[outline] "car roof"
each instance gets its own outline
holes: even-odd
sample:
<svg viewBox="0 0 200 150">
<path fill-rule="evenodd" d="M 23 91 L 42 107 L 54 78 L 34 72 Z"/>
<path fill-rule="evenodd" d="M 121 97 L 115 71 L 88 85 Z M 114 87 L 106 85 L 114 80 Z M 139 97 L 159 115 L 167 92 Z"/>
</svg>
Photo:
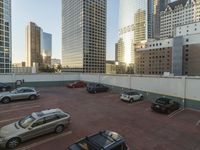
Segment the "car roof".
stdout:
<svg viewBox="0 0 200 150">
<path fill-rule="evenodd" d="M 110 147 L 111 147 L 117 143 L 119 143 L 124 142 L 124 138 L 122 136 L 115 132 L 111 131 L 107 131 L 109 130 L 105 131 L 102 131 L 94 135 L 87 137 L 86 137 L 74 144 L 69 147 L 69 149 L 76 150 L 82 149 L 78 147 L 79 143 L 84 142 L 82 141 L 87 142 L 87 144 L 93 147 L 95 148 L 93 149 L 102 149 L 102 150 L 107 148 Z"/>
<path fill-rule="evenodd" d="M 32 115 L 34 118 L 40 118 L 44 116 L 47 116 L 53 114 L 60 113 L 64 113 L 61 109 L 57 108 L 55 109 L 49 109 L 38 112 L 33 112 Z"/>
<path fill-rule="evenodd" d="M 19 87 L 17 88 L 18 90 L 21 89 L 19 90 L 24 89 L 30 89 L 35 90 L 35 88 L 33 87 Z"/>
</svg>

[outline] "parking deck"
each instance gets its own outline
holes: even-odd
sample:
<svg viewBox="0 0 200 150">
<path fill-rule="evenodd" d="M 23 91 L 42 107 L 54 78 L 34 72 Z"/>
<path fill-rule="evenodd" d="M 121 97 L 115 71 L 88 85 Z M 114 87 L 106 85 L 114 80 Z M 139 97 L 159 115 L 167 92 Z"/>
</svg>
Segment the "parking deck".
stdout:
<svg viewBox="0 0 200 150">
<path fill-rule="evenodd" d="M 200 124 L 197 123 L 200 119 L 200 112 L 187 109 L 185 110 L 180 110 L 172 114 L 168 115 L 152 112 L 150 108 L 151 104 L 150 102 L 145 100 L 133 103 L 132 104 L 120 101 L 119 94 L 110 92 L 106 93 L 91 94 L 87 93 L 85 89 L 71 89 L 64 87 L 48 87 L 46 88 L 39 88 L 41 97 L 39 99 L 32 101 L 26 100 L 4 104 L 0 104 L 0 127 L 13 122 L 18 119 L 35 111 L 43 110 L 49 108 L 60 108 L 65 111 L 70 113 L 72 117 L 70 126 L 61 134 L 54 134 L 54 133 L 31 140 L 21 144 L 17 150 L 64 150 L 69 145 L 73 143 L 82 137 L 88 135 L 95 133 L 101 130 L 111 130 L 119 133 L 124 136 L 131 150 L 200 150 Z"/>
</svg>

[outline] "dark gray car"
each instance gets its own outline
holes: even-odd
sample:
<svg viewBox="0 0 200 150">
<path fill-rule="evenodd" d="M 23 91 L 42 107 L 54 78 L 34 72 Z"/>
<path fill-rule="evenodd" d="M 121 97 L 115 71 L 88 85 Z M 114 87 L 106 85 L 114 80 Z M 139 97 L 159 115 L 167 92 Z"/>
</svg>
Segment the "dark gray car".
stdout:
<svg viewBox="0 0 200 150">
<path fill-rule="evenodd" d="M 64 131 L 64 127 L 66 127 L 70 122 L 70 114 L 64 112 L 60 109 L 56 109 L 44 110 L 44 111 L 32 113 L 32 114 L 25 117 L 18 121 L 4 127 L 0 128 L 0 148 L 4 148 L 13 149 L 17 147 L 20 143 L 33 138 L 49 133 L 53 132 L 60 133 Z"/>
<path fill-rule="evenodd" d="M 39 91 L 36 91 L 35 88 L 29 87 L 19 87 L 21 88 L 16 88 L 15 90 L 7 92 L 4 92 L 0 93 L 0 102 L 4 103 L 8 103 L 15 100 L 24 99 L 28 99 L 33 100 L 37 98 L 38 96 L 39 98 L 40 93 L 39 95 Z"/>
</svg>

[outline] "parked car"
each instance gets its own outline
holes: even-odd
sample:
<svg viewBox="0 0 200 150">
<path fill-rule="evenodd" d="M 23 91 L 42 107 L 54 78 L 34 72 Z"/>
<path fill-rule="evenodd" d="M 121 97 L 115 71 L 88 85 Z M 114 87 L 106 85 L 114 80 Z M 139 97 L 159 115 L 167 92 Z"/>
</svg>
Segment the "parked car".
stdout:
<svg viewBox="0 0 200 150">
<path fill-rule="evenodd" d="M 67 148 L 66 150 L 129 150 L 128 146 L 126 145 L 125 140 L 122 136 L 115 132 L 109 131 L 105 131 L 83 138 L 77 142 Z"/>
<path fill-rule="evenodd" d="M 152 110 L 159 112 L 167 113 L 168 114 L 178 109 L 179 109 L 180 105 L 179 103 L 172 100 L 168 98 L 158 98 L 153 104 L 152 102 L 152 107 L 151 105 Z"/>
<path fill-rule="evenodd" d="M 133 103 L 135 101 L 142 100 L 143 99 L 143 95 L 137 92 L 130 91 L 126 91 L 122 93 L 120 97 L 121 100 L 131 102 L 129 103 Z"/>
<path fill-rule="evenodd" d="M 103 85 L 104 84 L 94 83 L 89 83 L 87 86 L 87 91 L 90 93 L 106 92 L 107 92 L 109 88 Z"/>
<path fill-rule="evenodd" d="M 56 108 L 58 109 L 52 109 L 46 110 L 39 112 L 35 112 L 30 115 L 27 116 L 18 121 L 8 125 L 1 128 L 0 129 L 0 147 L 2 148 L 13 149 L 17 147 L 20 143 L 25 141 L 42 135 L 47 134 L 52 132 L 59 133 L 63 132 L 65 127 L 70 123 L 70 114 L 64 112 L 60 109 Z"/>
<path fill-rule="evenodd" d="M 82 81 L 76 81 L 66 86 L 69 88 L 82 88 L 86 87 L 86 84 Z"/>
<path fill-rule="evenodd" d="M 33 100 L 37 98 L 38 96 L 39 98 L 40 93 L 39 95 L 39 91 L 36 91 L 35 88 L 29 87 L 19 87 L 21 88 L 16 88 L 15 90 L 8 92 L 4 92 L 0 93 L 0 102 L 5 103 L 9 103 L 9 102 L 21 99 L 28 99 Z"/>
<path fill-rule="evenodd" d="M 11 90 L 11 86 L 5 83 L 0 83 L 0 91 L 4 91 L 2 92 L 7 91 Z"/>
</svg>

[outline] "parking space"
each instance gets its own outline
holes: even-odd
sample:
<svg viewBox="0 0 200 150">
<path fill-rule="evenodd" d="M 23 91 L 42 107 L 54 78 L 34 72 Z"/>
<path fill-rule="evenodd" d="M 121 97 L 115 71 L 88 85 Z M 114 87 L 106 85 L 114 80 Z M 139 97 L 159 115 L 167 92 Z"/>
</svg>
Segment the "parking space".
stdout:
<svg viewBox="0 0 200 150">
<path fill-rule="evenodd" d="M 200 112 L 187 109 L 185 110 L 180 110 L 170 115 L 168 115 L 152 112 L 150 108 L 151 104 L 149 101 L 140 101 L 132 103 L 132 104 L 119 100 L 119 94 L 110 92 L 106 93 L 91 94 L 87 93 L 85 89 L 71 89 L 64 87 L 48 87 L 46 88 L 39 88 L 41 97 L 37 100 L 27 101 L 26 100 L 7 104 L 0 104 L 0 127 L 7 124 L 11 123 L 16 120 L 35 111 L 38 111 L 50 108 L 60 108 L 64 111 L 70 113 L 72 117 L 70 126 L 61 134 L 54 134 L 54 133 L 37 138 L 26 142 L 20 145 L 20 147 L 16 150 L 64 150 L 69 145 L 73 143 L 82 137 L 88 135 L 95 133 L 101 130 L 112 130 L 117 132 L 124 136 L 131 150 L 200 150 L 200 126 L 196 125 L 200 118 Z"/>
</svg>

